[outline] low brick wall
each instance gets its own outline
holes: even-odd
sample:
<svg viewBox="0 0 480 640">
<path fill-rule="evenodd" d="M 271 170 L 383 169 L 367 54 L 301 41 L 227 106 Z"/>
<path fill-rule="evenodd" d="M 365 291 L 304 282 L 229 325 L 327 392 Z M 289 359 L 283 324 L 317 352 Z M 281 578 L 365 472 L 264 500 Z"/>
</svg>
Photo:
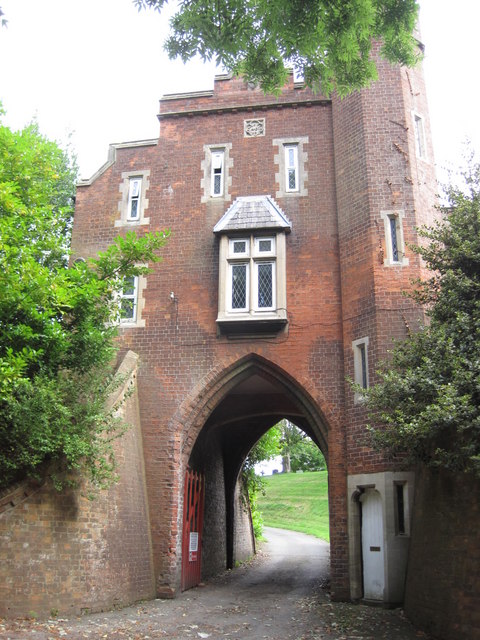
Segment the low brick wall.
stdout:
<svg viewBox="0 0 480 640">
<path fill-rule="evenodd" d="M 447 472 L 432 472 L 420 469 L 417 478 L 412 535 L 406 585 L 405 608 L 406 614 L 416 625 L 443 640 L 480 640 L 480 546 L 479 542 L 480 520 L 480 482 L 471 477 L 454 475 Z"/>
<path fill-rule="evenodd" d="M 116 444 L 120 481 L 108 491 L 103 491 L 92 501 L 83 496 L 81 491 L 57 492 L 48 482 L 39 487 L 25 483 L 14 487 L 0 496 L 0 617 L 35 615 L 42 617 L 58 612 L 62 615 L 77 614 L 89 610 L 101 610 L 147 598 L 153 598 L 155 594 L 150 537 L 137 397 L 135 392 L 127 400 L 123 408 L 127 422 L 132 426 Z M 136 355 L 129 351 L 120 366 L 130 376 L 125 384 L 132 384 L 136 376 Z"/>
</svg>

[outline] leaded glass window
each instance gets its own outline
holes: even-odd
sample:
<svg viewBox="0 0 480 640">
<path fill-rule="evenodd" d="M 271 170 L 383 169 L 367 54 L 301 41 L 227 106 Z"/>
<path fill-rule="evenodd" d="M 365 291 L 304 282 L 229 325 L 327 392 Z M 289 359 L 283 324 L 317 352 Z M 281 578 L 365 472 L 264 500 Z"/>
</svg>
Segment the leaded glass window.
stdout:
<svg viewBox="0 0 480 640">
<path fill-rule="evenodd" d="M 276 241 L 274 236 L 252 236 L 245 238 L 230 238 L 227 258 L 229 265 L 229 276 L 227 280 L 227 290 L 226 297 L 228 301 L 228 307 L 231 312 L 243 311 L 252 314 L 261 311 L 274 310 L 276 302 Z"/>
<path fill-rule="evenodd" d="M 397 234 L 397 219 L 394 215 L 389 218 L 390 224 L 390 234 L 392 254 L 392 260 L 397 263 L 399 260 L 398 237 Z"/>
<path fill-rule="evenodd" d="M 275 237 L 256 237 L 254 240 L 254 251 L 255 255 L 260 255 L 263 257 L 267 255 L 275 255 Z"/>
<path fill-rule="evenodd" d="M 273 263 L 259 263 L 257 272 L 258 284 L 257 282 L 258 294 L 258 298 L 257 302 L 258 308 L 271 308 L 273 305 Z"/>
<path fill-rule="evenodd" d="M 246 244 L 248 243 L 244 240 L 239 240 L 241 241 L 233 241 L 232 246 L 233 244 L 233 253 L 236 254 L 243 254 L 247 253 L 247 249 Z"/>
<path fill-rule="evenodd" d="M 231 269 L 232 277 L 232 309 L 245 309 L 247 306 L 247 264 L 233 264 Z"/>
</svg>

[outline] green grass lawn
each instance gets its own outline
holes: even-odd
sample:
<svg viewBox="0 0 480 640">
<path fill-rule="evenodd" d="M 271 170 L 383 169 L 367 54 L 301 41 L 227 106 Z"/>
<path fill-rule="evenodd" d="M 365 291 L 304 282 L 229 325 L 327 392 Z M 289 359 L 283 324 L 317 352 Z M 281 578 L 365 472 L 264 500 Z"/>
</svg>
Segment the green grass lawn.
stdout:
<svg viewBox="0 0 480 640">
<path fill-rule="evenodd" d="M 265 526 L 287 529 L 310 534 L 323 539 L 329 541 L 329 520 L 327 478 L 327 471 L 279 474 L 264 477 L 266 485 L 265 490 L 266 495 L 258 496 L 258 506 L 263 518 Z"/>
</svg>

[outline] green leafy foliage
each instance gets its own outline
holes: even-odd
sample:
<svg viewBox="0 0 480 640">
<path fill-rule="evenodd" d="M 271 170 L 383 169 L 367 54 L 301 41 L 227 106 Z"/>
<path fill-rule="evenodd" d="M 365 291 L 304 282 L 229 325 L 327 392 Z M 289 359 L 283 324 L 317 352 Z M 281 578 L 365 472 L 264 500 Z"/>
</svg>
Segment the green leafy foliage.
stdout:
<svg viewBox="0 0 480 640">
<path fill-rule="evenodd" d="M 375 445 L 387 450 L 392 456 L 405 456 L 408 461 L 419 461 L 433 467 L 443 467 L 455 472 L 470 472 L 480 476 L 480 166 L 472 163 L 465 176 L 466 189 L 451 187 L 448 192 L 449 206 L 442 209 L 443 217 L 436 225 L 420 231 L 427 244 L 414 250 L 422 256 L 433 275 L 427 282 L 419 283 L 413 297 L 420 303 L 426 305 L 429 321 L 425 328 L 394 348 L 391 361 L 385 364 L 379 373 L 381 381 L 367 392 L 368 409 L 377 427 L 371 429 Z"/>
<path fill-rule="evenodd" d="M 280 431 L 279 452 L 282 457 L 283 469 L 284 472 L 311 471 L 318 471 L 326 468 L 326 463 L 323 455 L 318 447 L 303 431 L 287 420 L 283 420 L 275 427 Z"/>
<path fill-rule="evenodd" d="M 419 4 L 414 0 L 281 0 L 180 0 L 178 11 L 171 20 L 171 34 L 166 43 L 165 47 L 171 58 L 180 57 L 184 62 L 199 54 L 204 61 L 214 59 L 228 71 L 245 76 L 247 80 L 260 84 L 265 92 L 277 92 L 285 83 L 289 67 L 301 72 L 308 85 L 328 95 L 334 90 L 343 95 L 369 84 L 376 76 L 376 68 L 371 56 L 372 40 L 382 41 L 382 54 L 387 60 L 404 65 L 414 65 L 418 59 L 418 46 L 412 34 L 417 18 Z M 138 8 L 150 7 L 161 10 L 168 0 L 133 0 Z"/>
<path fill-rule="evenodd" d="M 118 306 L 116 299 L 124 277 L 147 272 L 147 268 L 136 264 L 158 261 L 157 250 L 165 243 L 168 233 L 159 233 L 137 238 L 132 233 L 120 238 L 94 261 L 69 266 L 68 252 L 72 222 L 76 167 L 71 155 L 41 135 L 36 125 L 32 124 L 17 133 L 0 125 L 0 488 L 25 477 L 40 477 L 50 473 L 60 488 L 72 472 L 84 472 L 96 485 L 104 486 L 114 478 L 113 439 L 123 432 L 124 427 L 115 417 L 116 406 L 107 411 L 105 401 L 118 382 L 112 374 L 112 365 L 116 351 L 115 341 Z"/>
</svg>

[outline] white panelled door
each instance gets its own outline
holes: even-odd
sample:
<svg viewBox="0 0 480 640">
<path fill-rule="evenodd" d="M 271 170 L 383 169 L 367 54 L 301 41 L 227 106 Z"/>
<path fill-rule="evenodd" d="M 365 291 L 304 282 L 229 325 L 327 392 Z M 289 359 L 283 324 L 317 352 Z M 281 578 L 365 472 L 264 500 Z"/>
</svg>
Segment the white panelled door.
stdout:
<svg viewBox="0 0 480 640">
<path fill-rule="evenodd" d="M 384 600 L 385 575 L 384 560 L 384 545 L 382 500 L 379 492 L 374 489 L 366 489 L 360 499 L 362 506 L 362 547 L 363 569 L 364 598 L 371 600 Z"/>
</svg>

